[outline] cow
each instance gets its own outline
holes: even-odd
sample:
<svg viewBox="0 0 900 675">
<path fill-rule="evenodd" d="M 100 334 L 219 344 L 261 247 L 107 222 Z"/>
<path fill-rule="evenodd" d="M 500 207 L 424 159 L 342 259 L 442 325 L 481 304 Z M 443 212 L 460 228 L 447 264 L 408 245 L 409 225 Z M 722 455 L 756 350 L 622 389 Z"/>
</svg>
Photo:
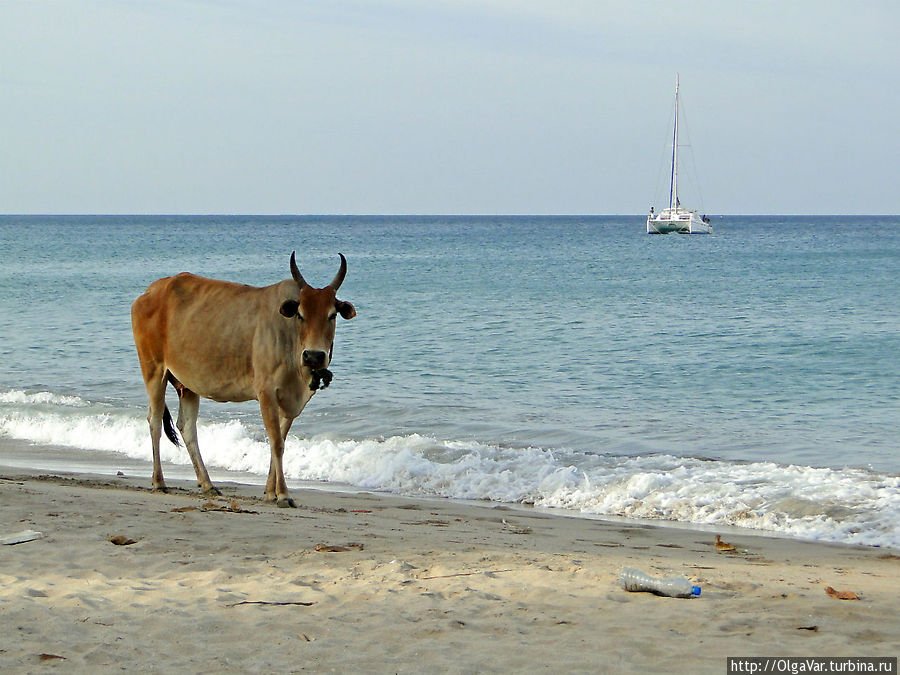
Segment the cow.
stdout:
<svg viewBox="0 0 900 675">
<path fill-rule="evenodd" d="M 200 397 L 222 402 L 258 400 L 271 451 L 270 465 L 264 499 L 281 507 L 295 507 L 284 478 L 282 460 L 286 436 L 292 424 L 318 389 L 328 386 L 332 376 L 328 368 L 332 359 L 337 314 L 348 320 L 357 315 L 353 305 L 335 297 L 348 271 L 345 257 L 340 253 L 340 267 L 331 284 L 321 289 L 313 288 L 303 279 L 292 252 L 290 260 L 291 279 L 262 288 L 183 273 L 154 281 L 133 303 L 131 313 L 134 339 L 149 400 L 148 418 L 153 454 L 153 489 L 167 492 L 161 466 L 159 448 L 163 426 L 168 439 L 180 446 L 165 399 L 167 384 L 172 384 L 180 397 L 177 424 L 194 467 L 202 494 L 220 495 L 211 482 L 198 447 L 196 426 Z"/>
</svg>

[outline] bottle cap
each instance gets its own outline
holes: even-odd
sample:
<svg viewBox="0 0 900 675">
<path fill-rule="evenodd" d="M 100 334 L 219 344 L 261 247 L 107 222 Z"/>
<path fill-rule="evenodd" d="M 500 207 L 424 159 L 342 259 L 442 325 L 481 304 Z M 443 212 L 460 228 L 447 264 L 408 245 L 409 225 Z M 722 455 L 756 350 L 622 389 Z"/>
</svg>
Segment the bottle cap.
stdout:
<svg viewBox="0 0 900 675">
<path fill-rule="evenodd" d="M 693 596 L 700 596 L 701 594 L 701 587 L 699 586 L 693 586 L 691 592 Z"/>
</svg>

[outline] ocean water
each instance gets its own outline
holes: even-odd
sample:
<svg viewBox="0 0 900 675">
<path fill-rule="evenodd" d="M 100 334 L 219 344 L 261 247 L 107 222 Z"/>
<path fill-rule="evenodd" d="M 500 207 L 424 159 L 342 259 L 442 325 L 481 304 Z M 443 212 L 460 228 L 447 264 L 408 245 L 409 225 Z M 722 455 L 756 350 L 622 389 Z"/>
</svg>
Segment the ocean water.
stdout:
<svg viewBox="0 0 900 675">
<path fill-rule="evenodd" d="M 338 296 L 355 304 L 359 316 L 338 325 L 331 388 L 318 393 L 292 428 L 285 454 L 286 475 L 296 483 L 359 487 L 402 494 L 529 504 L 586 516 L 612 516 L 718 527 L 737 526 L 786 536 L 900 548 L 900 217 L 730 217 L 714 220 L 714 236 L 647 236 L 642 217 L 392 217 L 0 216 L 0 464 L 11 461 L 13 445 L 35 444 L 22 461 L 38 468 L 53 460 L 113 473 L 126 462 L 150 476 L 145 394 L 131 337 L 130 304 L 152 280 L 183 271 L 260 286 L 289 278 L 288 259 L 294 249 L 305 278 L 319 287 L 331 281 L 343 252 L 350 269 Z M 268 450 L 257 405 L 201 403 L 200 446 L 215 479 L 266 480 Z M 164 460 L 191 470 L 187 452 L 163 442 Z"/>
</svg>

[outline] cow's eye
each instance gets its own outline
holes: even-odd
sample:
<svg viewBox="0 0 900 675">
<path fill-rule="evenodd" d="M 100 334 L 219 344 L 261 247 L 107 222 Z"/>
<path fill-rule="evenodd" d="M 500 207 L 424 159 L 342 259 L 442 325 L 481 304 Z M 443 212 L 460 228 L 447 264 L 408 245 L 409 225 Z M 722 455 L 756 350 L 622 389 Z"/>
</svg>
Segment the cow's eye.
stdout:
<svg viewBox="0 0 900 675">
<path fill-rule="evenodd" d="M 329 321 L 335 321 L 336 317 L 336 313 L 332 313 L 334 314 L 330 314 L 328 318 Z"/>
<path fill-rule="evenodd" d="M 297 316 L 296 314 L 298 320 L 302 322 L 305 321 L 304 317 L 298 312 Z"/>
</svg>

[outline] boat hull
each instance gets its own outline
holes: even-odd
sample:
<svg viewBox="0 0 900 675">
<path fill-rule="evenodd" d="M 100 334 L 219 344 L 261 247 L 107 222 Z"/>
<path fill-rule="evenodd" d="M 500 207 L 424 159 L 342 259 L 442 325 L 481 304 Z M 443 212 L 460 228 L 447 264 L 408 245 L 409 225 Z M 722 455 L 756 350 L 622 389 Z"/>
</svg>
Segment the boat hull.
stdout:
<svg viewBox="0 0 900 675">
<path fill-rule="evenodd" d="M 711 224 L 703 220 L 695 214 L 691 213 L 689 217 L 682 216 L 673 218 L 659 217 L 647 217 L 647 234 L 666 234 L 670 233 L 689 234 L 712 234 L 712 229 Z"/>
</svg>

